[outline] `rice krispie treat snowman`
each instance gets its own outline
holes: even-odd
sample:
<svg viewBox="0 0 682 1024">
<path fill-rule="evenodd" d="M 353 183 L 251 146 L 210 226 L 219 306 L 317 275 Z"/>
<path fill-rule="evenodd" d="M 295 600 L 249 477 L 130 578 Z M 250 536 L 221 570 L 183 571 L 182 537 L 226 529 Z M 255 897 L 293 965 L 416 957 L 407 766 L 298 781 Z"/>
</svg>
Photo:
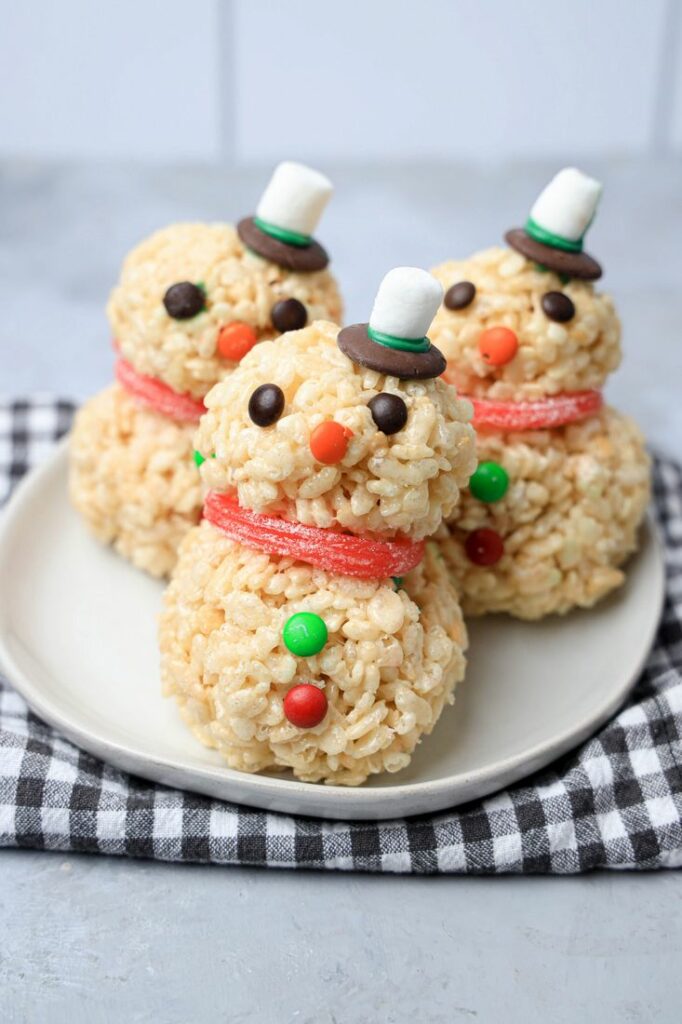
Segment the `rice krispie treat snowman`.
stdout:
<svg viewBox="0 0 682 1024">
<path fill-rule="evenodd" d="M 187 723 L 202 742 L 217 749 L 230 767 L 248 772 L 289 768 L 302 780 L 357 785 L 373 773 L 403 769 L 421 737 L 431 731 L 464 672 L 466 637 L 456 593 L 433 546 L 423 541 L 453 509 L 476 464 L 470 406 L 439 378 L 446 361 L 425 336 L 443 291 L 426 271 L 400 267 L 385 276 L 368 323 L 342 329 L 324 320 L 253 349 L 233 374 L 209 393 L 197 437 L 207 494 L 202 523 L 185 536 L 165 599 L 159 630 L 164 693 L 175 698 Z"/>
<path fill-rule="evenodd" d="M 193 459 L 193 438 L 208 389 L 235 369 L 245 354 L 258 342 L 324 317 L 338 319 L 342 303 L 323 248 L 312 236 L 332 189 L 324 175 L 302 165 L 284 162 L 277 167 L 254 216 L 242 220 L 235 228 L 228 224 L 176 224 L 159 231 L 136 247 L 124 261 L 121 279 L 110 298 L 107 309 L 117 353 L 116 382 L 87 403 L 77 416 L 71 441 L 70 489 L 72 500 L 95 536 L 139 567 L 156 576 L 168 575 L 175 561 L 178 544 L 187 530 L 199 521 L 201 510 L 200 477 Z"/>
<path fill-rule="evenodd" d="M 636 547 L 637 531 L 649 500 L 649 463 L 639 431 L 631 421 L 602 403 L 601 387 L 620 361 L 620 325 L 611 299 L 593 288 L 602 268 L 583 248 L 583 237 L 594 216 L 602 185 L 573 168 L 561 170 L 540 195 L 524 228 L 513 229 L 505 235 L 510 248 L 493 248 L 460 262 L 447 262 L 432 271 L 446 289 L 443 305 L 434 321 L 432 336 L 448 359 L 447 379 L 472 400 L 480 462 L 456 515 L 439 534 L 441 548 L 461 595 L 465 613 L 505 612 L 531 620 L 578 606 L 589 607 L 624 581 L 623 562 Z"/>
</svg>

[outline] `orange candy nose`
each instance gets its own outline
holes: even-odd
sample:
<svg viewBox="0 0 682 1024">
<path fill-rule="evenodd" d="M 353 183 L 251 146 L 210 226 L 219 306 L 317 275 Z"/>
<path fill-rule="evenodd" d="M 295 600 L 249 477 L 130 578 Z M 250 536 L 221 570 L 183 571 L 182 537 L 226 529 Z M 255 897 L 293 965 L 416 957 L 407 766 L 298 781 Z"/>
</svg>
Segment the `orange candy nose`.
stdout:
<svg viewBox="0 0 682 1024">
<path fill-rule="evenodd" d="M 518 349 L 518 338 L 514 331 L 506 327 L 500 326 L 485 329 L 479 337 L 478 346 L 480 354 L 489 365 L 500 366 L 507 364 L 514 358 Z"/>
<path fill-rule="evenodd" d="M 351 430 L 332 420 L 328 420 L 320 424 L 312 431 L 309 442 L 311 451 L 315 459 L 324 464 L 333 464 L 342 460 L 346 453 L 349 439 L 353 436 Z"/>
<path fill-rule="evenodd" d="M 222 358 L 237 361 L 241 360 L 257 342 L 257 337 L 253 327 L 243 322 L 236 321 L 221 328 L 217 341 L 217 351 Z"/>
</svg>

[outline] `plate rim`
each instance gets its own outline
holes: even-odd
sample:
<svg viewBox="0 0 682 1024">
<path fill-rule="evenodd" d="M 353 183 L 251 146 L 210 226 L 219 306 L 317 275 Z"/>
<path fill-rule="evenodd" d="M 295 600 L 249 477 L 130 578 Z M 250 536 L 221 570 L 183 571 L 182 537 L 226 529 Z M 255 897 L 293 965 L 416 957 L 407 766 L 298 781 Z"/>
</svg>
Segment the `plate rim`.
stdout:
<svg viewBox="0 0 682 1024">
<path fill-rule="evenodd" d="M 114 739 L 60 710 L 59 702 L 26 674 L 11 652 L 5 639 L 3 605 L 6 601 L 0 579 L 0 666 L 11 684 L 38 716 L 81 748 L 121 770 L 134 773 L 151 781 L 270 811 L 341 820 L 384 820 L 450 809 L 498 791 L 549 764 L 585 740 L 616 712 L 638 679 L 651 650 L 659 624 L 665 597 L 664 549 L 657 525 L 650 510 L 642 527 L 647 531 L 657 578 L 656 601 L 651 603 L 644 646 L 636 665 L 629 670 L 627 682 L 620 678 L 594 712 L 553 738 L 546 739 L 529 748 L 480 769 L 420 782 L 400 783 L 379 788 L 324 785 L 267 775 L 243 773 L 224 766 L 194 766 L 143 752 L 122 740 Z M 0 514 L 0 561 L 35 493 L 53 476 L 67 469 L 69 434 L 58 442 L 45 460 L 22 477 Z"/>
</svg>

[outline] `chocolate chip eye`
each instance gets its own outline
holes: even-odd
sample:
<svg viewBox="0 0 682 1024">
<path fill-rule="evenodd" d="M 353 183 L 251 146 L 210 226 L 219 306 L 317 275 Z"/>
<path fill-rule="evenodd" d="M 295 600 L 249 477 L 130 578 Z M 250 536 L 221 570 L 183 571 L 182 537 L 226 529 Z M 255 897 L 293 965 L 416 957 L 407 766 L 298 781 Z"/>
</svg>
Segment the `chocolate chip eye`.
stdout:
<svg viewBox="0 0 682 1024">
<path fill-rule="evenodd" d="M 272 307 L 271 314 L 271 319 L 274 327 L 282 333 L 289 331 L 297 330 L 305 327 L 308 319 L 307 311 L 305 305 L 297 299 L 291 298 L 292 299 L 281 300 Z"/>
<path fill-rule="evenodd" d="M 444 305 L 451 310 L 459 310 L 468 307 L 474 300 L 476 293 L 476 287 L 472 282 L 466 281 L 461 281 L 450 287 L 445 294 L 444 299 Z"/>
<path fill-rule="evenodd" d="M 573 302 L 568 296 L 561 292 L 555 291 L 550 291 L 543 295 L 541 301 L 542 308 L 546 316 L 551 320 L 562 323 L 569 321 L 575 316 L 575 307 Z"/>
<path fill-rule="evenodd" d="M 403 399 L 399 396 L 388 393 L 380 393 L 370 400 L 368 404 L 375 424 L 384 434 L 389 435 L 395 434 L 404 427 L 408 417 L 407 407 Z"/>
<path fill-rule="evenodd" d="M 174 284 L 168 288 L 163 298 L 163 304 L 170 316 L 175 319 L 180 320 L 192 318 L 205 308 L 206 298 L 205 293 L 199 286 L 187 281 Z"/>
<path fill-rule="evenodd" d="M 267 427 L 279 419 L 283 411 L 285 403 L 285 397 L 280 387 L 271 383 L 267 383 L 258 387 L 251 395 L 248 405 L 248 414 L 252 421 L 260 427 Z"/>
</svg>

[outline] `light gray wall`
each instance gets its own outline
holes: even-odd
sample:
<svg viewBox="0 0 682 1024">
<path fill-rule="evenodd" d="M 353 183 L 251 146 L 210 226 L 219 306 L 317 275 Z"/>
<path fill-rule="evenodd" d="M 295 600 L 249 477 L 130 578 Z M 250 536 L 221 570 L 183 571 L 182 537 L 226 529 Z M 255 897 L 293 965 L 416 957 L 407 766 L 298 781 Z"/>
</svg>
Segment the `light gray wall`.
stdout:
<svg viewBox="0 0 682 1024">
<path fill-rule="evenodd" d="M 0 156 L 113 159 L 269 162 L 288 156 L 324 161 L 432 159 L 496 161 L 539 157 L 576 159 L 682 152 L 682 2 L 676 0 L 426 0 L 111 0 L 0 0 Z"/>
</svg>

